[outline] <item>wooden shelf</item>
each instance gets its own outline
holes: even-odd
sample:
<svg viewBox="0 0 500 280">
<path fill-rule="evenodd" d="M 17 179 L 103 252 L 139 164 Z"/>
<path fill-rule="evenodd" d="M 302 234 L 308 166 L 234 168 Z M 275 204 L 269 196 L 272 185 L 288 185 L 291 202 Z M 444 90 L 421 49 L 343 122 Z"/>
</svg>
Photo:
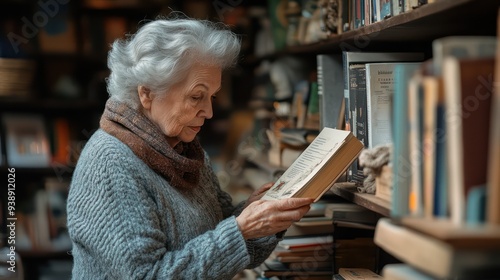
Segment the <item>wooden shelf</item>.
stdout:
<svg viewBox="0 0 500 280">
<path fill-rule="evenodd" d="M 382 199 L 371 194 L 361 193 L 358 192 L 354 183 L 337 183 L 330 189 L 334 194 L 377 213 L 387 217 L 390 216 L 390 202 Z"/>
<path fill-rule="evenodd" d="M 282 55 L 293 54 L 339 53 L 345 50 L 386 50 L 400 50 L 401 45 L 406 50 L 420 50 L 428 48 L 431 41 L 440 37 L 456 35 L 496 35 L 496 15 L 500 4 L 499 0 L 440 0 L 433 3 L 423 5 L 416 9 L 366 26 L 337 35 L 333 35 L 327 39 L 312 44 L 289 47 L 272 55 L 267 55 L 262 58 L 247 57 L 250 64 L 262 59 L 276 57 Z M 408 42 L 413 42 L 409 46 Z"/>
</svg>

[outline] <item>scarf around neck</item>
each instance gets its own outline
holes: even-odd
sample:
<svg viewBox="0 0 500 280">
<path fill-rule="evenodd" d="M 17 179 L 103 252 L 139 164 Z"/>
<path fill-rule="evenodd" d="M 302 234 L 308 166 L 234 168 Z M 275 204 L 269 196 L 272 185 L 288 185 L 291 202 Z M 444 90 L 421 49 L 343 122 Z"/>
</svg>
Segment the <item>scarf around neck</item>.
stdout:
<svg viewBox="0 0 500 280">
<path fill-rule="evenodd" d="M 157 173 L 165 178 L 172 186 L 182 189 L 191 189 L 197 186 L 199 179 L 200 170 L 204 162 L 204 153 L 200 144 L 197 139 L 187 143 L 181 142 L 173 148 L 168 144 L 165 136 L 158 127 L 141 112 L 120 101 L 110 98 L 106 103 L 104 111 L 100 121 L 100 128 L 124 143 L 144 162 Z"/>
</svg>

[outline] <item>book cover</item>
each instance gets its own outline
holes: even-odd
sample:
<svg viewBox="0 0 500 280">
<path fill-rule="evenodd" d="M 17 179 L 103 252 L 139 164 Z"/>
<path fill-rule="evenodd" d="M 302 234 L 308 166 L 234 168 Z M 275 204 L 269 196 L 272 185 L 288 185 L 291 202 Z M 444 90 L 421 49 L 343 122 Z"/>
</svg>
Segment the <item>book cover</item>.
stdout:
<svg viewBox="0 0 500 280">
<path fill-rule="evenodd" d="M 327 127 L 339 129 L 342 129 L 342 124 L 344 120 L 344 115 L 342 114 L 343 108 L 343 101 L 344 97 L 343 93 L 342 64 L 342 59 L 341 55 L 328 54 L 317 55 L 317 68 L 318 90 L 318 94 L 320 101 L 320 129 Z"/>
<path fill-rule="evenodd" d="M 491 101 L 493 84 L 494 58 L 477 58 L 461 59 L 453 57 L 445 57 L 443 64 L 443 79 L 445 90 L 448 144 L 448 167 L 449 175 L 451 218 L 456 223 L 465 223 L 466 200 L 470 190 L 475 187 L 486 184 L 487 180 Z"/>
<path fill-rule="evenodd" d="M 370 63 L 366 64 L 366 96 L 367 110 L 366 108 L 367 139 L 368 147 L 371 148 L 381 145 L 389 144 L 393 142 L 391 121 L 392 115 L 392 103 L 395 87 L 395 75 L 396 65 L 398 65 L 398 71 L 401 71 L 403 67 L 407 73 L 416 70 L 420 65 L 420 63 L 401 63 L 397 62 L 395 63 Z"/>
<path fill-rule="evenodd" d="M 325 127 L 309 146 L 302 153 L 265 194 L 262 199 L 272 200 L 293 197 L 309 197 L 314 198 L 316 202 L 333 184 L 346 170 L 351 163 L 356 159 L 363 148 L 362 143 L 353 136 L 351 132 L 347 131 L 334 129 Z"/>
</svg>

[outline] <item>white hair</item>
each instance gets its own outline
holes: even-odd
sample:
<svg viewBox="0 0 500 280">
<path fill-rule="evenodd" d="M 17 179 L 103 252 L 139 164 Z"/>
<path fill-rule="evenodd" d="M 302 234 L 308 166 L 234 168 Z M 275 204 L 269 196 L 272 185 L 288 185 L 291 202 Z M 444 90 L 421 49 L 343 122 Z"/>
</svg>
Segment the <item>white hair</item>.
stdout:
<svg viewBox="0 0 500 280">
<path fill-rule="evenodd" d="M 140 85 L 146 86 L 153 92 L 165 92 L 173 85 L 182 81 L 193 64 L 202 63 L 208 66 L 218 66 L 222 69 L 230 68 L 236 64 L 240 48 L 240 39 L 223 24 L 208 21 L 185 18 L 172 18 L 168 19 L 159 19 L 146 23 L 134 34 L 125 39 L 119 39 L 114 42 L 108 56 L 108 66 L 112 74 L 106 79 L 109 96 L 128 103 L 136 108 L 139 104 L 137 89 Z"/>
</svg>

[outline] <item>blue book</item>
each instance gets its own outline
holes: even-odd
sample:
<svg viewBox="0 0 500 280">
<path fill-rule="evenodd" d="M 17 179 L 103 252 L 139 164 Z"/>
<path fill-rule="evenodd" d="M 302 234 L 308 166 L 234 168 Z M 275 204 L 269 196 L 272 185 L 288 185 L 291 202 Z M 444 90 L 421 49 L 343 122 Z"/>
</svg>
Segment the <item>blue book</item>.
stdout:
<svg viewBox="0 0 500 280">
<path fill-rule="evenodd" d="M 391 160 L 393 171 L 393 192 L 391 210 L 391 216 L 397 218 L 409 215 L 409 202 L 411 178 L 411 167 L 409 141 L 409 137 L 408 102 L 408 87 L 411 79 L 418 65 L 414 68 L 400 65 L 395 68 L 395 89 L 393 99 L 393 151 Z"/>
<path fill-rule="evenodd" d="M 437 107 L 436 133 L 435 160 L 435 196 L 434 215 L 438 217 L 448 217 L 448 195 L 447 168 L 446 141 L 446 127 L 445 110 L 443 102 L 440 102 Z"/>
<path fill-rule="evenodd" d="M 469 224 L 481 224 L 485 222 L 486 218 L 486 185 L 481 185 L 471 188 L 467 196 L 466 209 L 466 222 Z"/>
</svg>

